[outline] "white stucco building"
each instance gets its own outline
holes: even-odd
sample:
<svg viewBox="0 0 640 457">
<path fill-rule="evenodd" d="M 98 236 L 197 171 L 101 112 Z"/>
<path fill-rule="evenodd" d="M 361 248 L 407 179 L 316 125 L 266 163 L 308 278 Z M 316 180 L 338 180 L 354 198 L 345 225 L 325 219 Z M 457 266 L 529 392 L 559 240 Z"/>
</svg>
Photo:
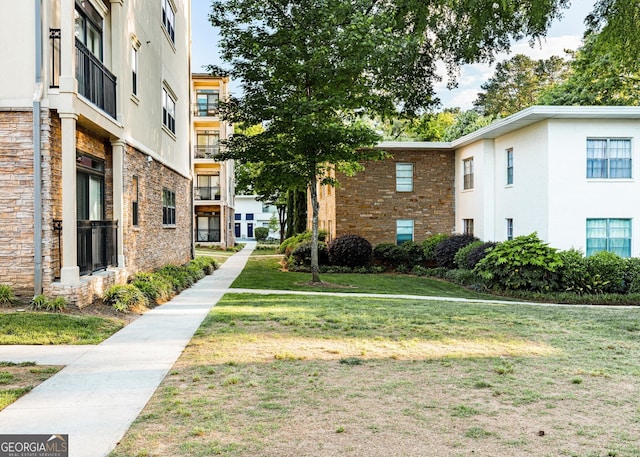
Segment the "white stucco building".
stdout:
<svg viewBox="0 0 640 457">
<path fill-rule="evenodd" d="M 273 217 L 278 218 L 277 207 L 258 201 L 255 195 L 235 195 L 235 215 L 234 230 L 236 239 L 255 239 L 254 229 L 258 227 L 269 227 L 270 222 Z M 280 231 L 269 231 L 268 236 L 274 239 L 280 240 Z"/>
<path fill-rule="evenodd" d="M 564 249 L 577 248 L 588 254 L 606 249 L 626 257 L 640 255 L 640 160 L 638 155 L 640 142 L 640 107 L 605 107 L 533 106 L 451 143 L 455 156 L 456 232 L 470 230 L 481 239 L 498 241 L 535 232 L 553 247 Z"/>
</svg>

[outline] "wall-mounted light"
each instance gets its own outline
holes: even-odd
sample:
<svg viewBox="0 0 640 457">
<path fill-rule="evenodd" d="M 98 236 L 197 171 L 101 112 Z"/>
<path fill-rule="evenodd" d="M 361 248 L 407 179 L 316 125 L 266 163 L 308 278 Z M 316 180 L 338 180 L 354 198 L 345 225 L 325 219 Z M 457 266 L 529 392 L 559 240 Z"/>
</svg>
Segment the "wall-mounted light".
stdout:
<svg viewBox="0 0 640 457">
<path fill-rule="evenodd" d="M 147 156 L 147 162 L 151 163 L 152 161 L 153 163 L 153 158 L 151 156 Z"/>
</svg>

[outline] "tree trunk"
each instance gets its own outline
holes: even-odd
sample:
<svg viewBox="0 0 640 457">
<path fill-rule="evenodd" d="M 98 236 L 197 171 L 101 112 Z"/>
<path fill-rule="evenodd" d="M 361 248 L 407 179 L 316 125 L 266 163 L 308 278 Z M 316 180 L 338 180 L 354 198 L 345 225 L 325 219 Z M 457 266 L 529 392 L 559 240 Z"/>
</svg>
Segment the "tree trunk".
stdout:
<svg viewBox="0 0 640 457">
<path fill-rule="evenodd" d="M 294 222 L 293 224 L 294 216 L 293 218 L 294 210 L 294 191 L 291 189 L 287 191 L 287 203 L 286 208 L 287 216 L 286 218 L 288 223 L 286 229 L 286 234 L 285 238 L 291 238 L 294 234 Z"/>
<path fill-rule="evenodd" d="M 309 184 L 309 191 L 311 199 L 312 213 L 312 226 L 311 249 L 311 264 L 312 282 L 317 283 L 321 282 L 319 274 L 318 238 L 318 229 L 319 205 L 317 191 L 317 178 L 315 175 Z"/>
<path fill-rule="evenodd" d="M 287 205 L 278 205 L 277 208 L 279 221 L 280 231 L 280 244 L 282 244 L 285 239 L 285 232 L 287 225 Z"/>
</svg>

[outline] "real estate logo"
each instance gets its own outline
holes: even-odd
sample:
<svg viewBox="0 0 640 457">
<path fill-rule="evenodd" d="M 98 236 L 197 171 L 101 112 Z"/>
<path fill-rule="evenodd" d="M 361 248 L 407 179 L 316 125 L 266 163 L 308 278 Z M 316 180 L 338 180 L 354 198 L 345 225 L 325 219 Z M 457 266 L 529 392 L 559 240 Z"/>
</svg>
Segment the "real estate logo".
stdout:
<svg viewBox="0 0 640 457">
<path fill-rule="evenodd" d="M 0 457 L 68 457 L 68 435 L 53 434 L 41 435 L 32 434 L 28 435 L 0 435 Z"/>
</svg>

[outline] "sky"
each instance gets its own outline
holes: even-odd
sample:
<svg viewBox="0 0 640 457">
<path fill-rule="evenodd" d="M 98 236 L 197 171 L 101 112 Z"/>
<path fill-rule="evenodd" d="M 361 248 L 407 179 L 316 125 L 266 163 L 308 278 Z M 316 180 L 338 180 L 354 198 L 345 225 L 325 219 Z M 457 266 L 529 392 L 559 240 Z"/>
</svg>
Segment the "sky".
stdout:
<svg viewBox="0 0 640 457">
<path fill-rule="evenodd" d="M 564 10 L 563 18 L 555 20 L 542 42 L 531 47 L 527 39 L 514 43 L 509 54 L 497 54 L 494 65 L 480 64 L 467 65 L 462 67 L 458 80 L 458 87 L 452 90 L 447 89 L 446 72 L 443 67 L 439 73 L 444 77 L 442 82 L 435 84 L 437 95 L 442 103 L 442 108 L 459 107 L 463 109 L 469 109 L 480 91 L 480 86 L 492 76 L 496 63 L 507 59 L 511 56 L 520 53 L 535 59 L 546 59 L 553 55 L 564 57 L 564 49 L 576 49 L 580 45 L 582 36 L 585 29 L 584 19 L 591 11 L 595 2 L 591 0 L 573 0 L 569 9 Z M 216 31 L 208 20 L 210 9 L 210 0 L 192 0 L 192 63 L 191 68 L 193 72 L 205 72 L 203 66 L 210 64 L 225 66 L 220 57 L 217 46 L 218 38 Z M 232 82 L 230 86 L 231 92 L 238 96 L 240 91 L 238 83 Z"/>
</svg>

